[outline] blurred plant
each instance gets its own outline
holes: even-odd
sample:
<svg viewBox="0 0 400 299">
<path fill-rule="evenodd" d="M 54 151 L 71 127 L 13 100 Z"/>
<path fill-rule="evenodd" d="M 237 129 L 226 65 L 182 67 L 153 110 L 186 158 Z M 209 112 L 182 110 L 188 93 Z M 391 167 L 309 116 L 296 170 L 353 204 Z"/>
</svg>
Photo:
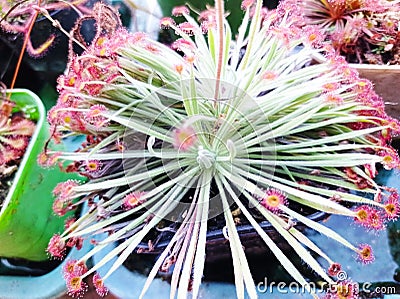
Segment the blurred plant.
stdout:
<svg viewBox="0 0 400 299">
<path fill-rule="evenodd" d="M 157 0 L 162 10 L 163 16 L 170 16 L 174 8 L 177 7 L 185 6 L 185 5 L 198 12 L 207 9 L 207 7 L 212 6 L 214 1 L 208 0 L 209 1 L 197 0 L 188 0 L 190 1 L 182 0 Z M 233 36 L 238 33 L 238 28 L 244 15 L 242 10 L 238 9 L 242 1 L 240 0 L 230 0 L 225 2 L 225 10 L 226 18 L 230 25 L 231 31 L 232 29 Z"/>
<path fill-rule="evenodd" d="M 107 13 L 98 14 L 99 34 L 83 54 L 71 56 L 66 73 L 58 79 L 59 100 L 47 115 L 56 141 L 71 135 L 86 135 L 86 140 L 77 152 L 56 152 L 46 149 L 39 158 L 43 166 L 58 165 L 89 178 L 88 182 L 69 181 L 59 184 L 54 191 L 55 198 L 54 211 L 61 215 L 87 201 L 90 210 L 78 219 L 69 222 L 64 233 L 54 236 L 48 247 L 49 255 L 63 259 L 66 247 L 90 238 L 95 248 L 78 261 L 69 261 L 64 272 L 70 296 L 79 296 L 86 290 L 85 277 L 96 272 L 94 284 L 101 296 L 107 292 L 104 282 L 142 242 L 148 242 L 151 251 L 153 240 L 148 236 L 164 225 L 173 232 L 173 236 L 155 264 L 143 288 L 143 295 L 159 271 L 172 271 L 171 297 L 185 298 L 191 290 L 194 299 L 198 296 L 204 267 L 208 221 L 211 217 L 222 217 L 232 253 L 237 294 L 241 299 L 246 289 L 250 298 L 257 298 L 256 289 L 230 207 L 238 208 L 245 221 L 251 224 L 285 269 L 309 291 L 313 291 L 307 281 L 286 255 L 259 225 L 260 219 L 267 220 L 310 268 L 328 283 L 334 283 L 341 266 L 296 228 L 295 222 L 299 222 L 333 239 L 357 255 L 358 259 L 367 264 L 374 260 L 370 245 L 354 245 L 331 229 L 306 217 L 305 207 L 331 214 L 354 218 L 355 222 L 369 230 L 383 230 L 387 221 L 398 218 L 399 208 L 397 190 L 374 182 L 377 162 L 389 169 L 399 167 L 399 157 L 390 144 L 392 136 L 400 131 L 399 122 L 385 114 L 382 100 L 375 93 L 370 82 L 359 77 L 343 58 L 323 46 L 323 36 L 312 26 L 301 27 L 301 11 L 298 6 L 281 4 L 275 12 L 264 12 L 261 1 L 242 1 L 244 16 L 238 35 L 233 41 L 230 27 L 224 16 L 224 1 L 216 0 L 215 5 L 199 15 L 200 24 L 189 15 L 189 9 L 184 6 L 174 8 L 174 15 L 183 17 L 186 21 L 177 25 L 172 18 L 162 18 L 161 25 L 165 28 L 170 27 L 181 37 L 173 45 L 177 52 L 139 32 L 129 33 L 119 26 L 112 9 L 99 5 L 96 9 Z M 119 244 L 97 264 L 88 269 L 86 263 L 90 257 L 117 240 Z M 113 265 L 101 278 L 97 271 L 113 258 Z M 94 240 L 93 235 L 107 233 L 103 240 Z M 319 64 L 314 58 L 322 54 L 327 58 Z"/>
<path fill-rule="evenodd" d="M 0 178 L 7 177 L 17 169 L 18 162 L 23 155 L 29 142 L 29 139 L 33 134 L 35 127 L 35 123 L 27 118 L 22 111 L 16 111 L 14 102 L 7 100 L 4 95 L 0 100 Z"/>
<path fill-rule="evenodd" d="M 7 0 L 0 0 L 0 35 L 9 34 L 18 34 L 24 37 L 23 43 L 11 83 L 9 87 L 11 89 L 14 87 L 16 80 L 22 61 L 25 50 L 31 57 L 39 57 L 44 55 L 54 42 L 56 37 L 54 34 L 49 33 L 49 38 L 39 45 L 34 47 L 30 36 L 36 20 L 41 15 L 48 18 L 52 23 L 56 27 L 68 35 L 57 20 L 54 19 L 49 15 L 53 12 L 64 9 L 74 9 L 80 16 L 82 15 L 81 11 L 87 13 L 90 11 L 83 5 L 89 0 L 75 0 L 70 2 L 62 0 L 23 0 L 19 1 Z"/>
<path fill-rule="evenodd" d="M 152 38 L 157 39 L 160 31 L 159 22 L 162 16 L 162 12 L 157 0 L 131 0 L 113 1 L 113 0 L 109 2 L 112 3 L 114 7 L 119 7 L 119 11 L 121 12 L 123 7 L 125 7 L 118 2 L 122 2 L 125 6 L 130 12 L 130 16 L 129 21 L 124 23 L 126 19 L 124 17 L 124 13 L 121 13 L 121 19 L 123 22 L 124 26 L 128 26 L 130 31 L 140 31 L 145 32 L 151 36 Z"/>
<path fill-rule="evenodd" d="M 77 0 L 69 2 L 60 0 L 23 0 L 19 1 L 5 0 L 0 0 L 0 6 L 1 10 L 0 15 L 0 28 L 5 32 L 17 34 L 21 34 L 25 36 L 30 34 L 31 28 L 39 15 L 43 12 L 51 13 L 58 10 L 74 8 L 81 16 L 82 13 L 78 10 L 88 11 L 83 6 L 87 0 Z M 32 57 L 42 56 L 55 40 L 55 34 L 50 34 L 49 38 L 42 44 L 34 48 L 30 39 L 28 38 L 26 50 Z M 54 24 L 55 26 L 60 27 L 60 25 Z"/>
<path fill-rule="evenodd" d="M 400 8 L 399 1 L 372 0 L 364 1 L 355 0 L 349 1 L 342 0 L 338 1 L 324 0 L 284 0 L 289 4 L 300 5 L 304 13 L 306 24 L 317 25 L 324 31 L 326 40 L 331 42 L 332 46 L 342 55 L 345 56 L 347 61 L 353 63 L 384 64 L 400 64 L 400 37 L 399 33 L 400 23 Z"/>
</svg>

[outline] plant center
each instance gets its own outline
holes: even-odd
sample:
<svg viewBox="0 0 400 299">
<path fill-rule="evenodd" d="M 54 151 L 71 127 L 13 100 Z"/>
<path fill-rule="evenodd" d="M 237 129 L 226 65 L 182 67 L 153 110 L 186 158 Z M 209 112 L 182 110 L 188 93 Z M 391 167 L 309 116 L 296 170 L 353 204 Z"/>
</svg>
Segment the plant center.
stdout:
<svg viewBox="0 0 400 299">
<path fill-rule="evenodd" d="M 197 159 L 196 159 L 201 169 L 210 169 L 215 163 L 216 159 L 216 155 L 210 151 L 205 149 L 204 148 L 200 146 L 198 152 Z"/>
</svg>

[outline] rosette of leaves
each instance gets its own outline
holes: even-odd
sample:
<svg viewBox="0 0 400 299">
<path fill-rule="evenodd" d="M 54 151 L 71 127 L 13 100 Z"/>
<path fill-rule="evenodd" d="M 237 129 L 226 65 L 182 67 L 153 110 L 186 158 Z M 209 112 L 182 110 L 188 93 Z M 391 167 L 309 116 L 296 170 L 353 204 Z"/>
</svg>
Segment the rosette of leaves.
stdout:
<svg viewBox="0 0 400 299">
<path fill-rule="evenodd" d="M 335 276 L 341 268 L 340 261 L 334 261 L 293 224 L 293 219 L 339 242 L 341 250 L 356 253 L 359 260 L 366 263 L 373 262 L 372 246 L 354 244 L 330 228 L 307 218 L 300 206 L 352 218 L 367 229 L 383 230 L 386 222 L 398 216 L 398 194 L 393 188 L 379 185 L 373 180 L 377 173 L 376 163 L 390 169 L 399 167 L 399 156 L 390 145 L 391 137 L 399 132 L 399 123 L 385 114 L 383 101 L 374 93 L 371 82 L 363 79 L 340 57 L 323 45 L 323 37 L 315 27 L 304 27 L 298 7 L 282 5 L 275 11 L 264 13 L 261 1 L 243 1 L 242 8 L 245 12 L 237 37 L 233 37 L 229 25 L 224 16 L 224 1 L 216 0 L 214 6 L 201 13 L 198 21 L 191 17 L 187 7 L 176 7 L 173 12 L 186 20 L 178 25 L 170 18 L 162 18 L 161 25 L 175 30 L 180 37 L 171 48 L 149 38 L 143 33 L 129 33 L 123 28 L 107 26 L 82 55 L 72 56 L 65 74 L 58 79 L 59 101 L 47 115 L 56 139 L 73 135 L 86 135 L 86 140 L 77 152 L 45 152 L 43 163 L 54 161 L 89 178 L 88 182 L 69 181 L 59 184 L 54 191 L 56 212 L 62 214 L 87 200 L 90 210 L 74 222 L 69 222 L 67 231 L 53 237 L 48 248 L 49 254 L 62 259 L 67 242 L 92 238 L 95 234 L 107 232 L 107 237 L 100 241 L 93 240 L 94 249 L 78 261 L 70 261 L 64 272 L 70 295 L 81 295 L 86 289 L 84 278 L 98 270 L 109 261 L 117 257 L 110 269 L 102 278 L 96 272 L 94 282 L 100 295 L 107 293 L 105 285 L 107 279 L 144 240 L 163 222 L 168 221 L 173 225 L 173 236 L 153 267 L 143 288 L 144 295 L 159 270 L 172 270 L 171 297 L 185 298 L 191 290 L 194 299 L 199 294 L 205 258 L 208 220 L 218 214 L 223 219 L 231 250 L 238 298 L 243 298 L 246 291 L 251 299 L 257 297 L 256 289 L 230 206 L 238 209 L 247 223 L 251 224 L 282 265 L 299 283 L 312 292 L 307 281 L 285 253 L 259 225 L 260 219 L 268 221 L 309 267 L 328 283 L 335 283 Z M 90 257 L 117 240 L 119 244 L 97 264 L 88 269 L 85 263 Z M 103 15 L 102 25 L 117 24 Z M 323 54 L 326 59 L 319 63 L 313 58 Z"/>
</svg>

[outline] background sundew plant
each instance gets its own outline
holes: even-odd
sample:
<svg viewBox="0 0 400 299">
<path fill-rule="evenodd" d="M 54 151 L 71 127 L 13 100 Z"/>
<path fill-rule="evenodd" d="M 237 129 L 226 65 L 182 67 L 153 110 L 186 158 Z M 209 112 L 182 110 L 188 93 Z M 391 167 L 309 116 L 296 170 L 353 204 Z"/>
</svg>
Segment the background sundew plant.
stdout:
<svg viewBox="0 0 400 299">
<path fill-rule="evenodd" d="M 311 0 L 285 0 L 286 5 L 301 6 L 305 19 L 305 24 L 312 24 L 320 27 L 326 38 L 339 53 L 345 57 L 348 62 L 355 63 L 380 64 L 399 64 L 400 42 L 399 33 L 400 23 L 400 8 L 399 1 L 373 0 L 357 1 L 359 0 L 341 1 Z"/>
<path fill-rule="evenodd" d="M 33 57 L 38 58 L 46 54 L 49 49 L 56 41 L 56 34 L 49 34 L 49 37 L 38 44 L 38 40 L 31 40 L 30 35 L 34 23 L 39 16 L 47 16 L 51 19 L 50 14 L 65 9 L 75 9 L 75 11 L 81 15 L 89 10 L 85 6 L 86 0 L 65 1 L 51 0 L 23 0 L 19 1 L 9 0 L 0 0 L 0 34 L 9 33 L 19 34 L 28 36 L 26 47 L 27 52 Z M 54 26 L 62 30 L 61 25 L 52 19 L 54 22 Z"/>
<path fill-rule="evenodd" d="M 7 172 L 16 167 L 21 158 L 24 154 L 30 139 L 35 129 L 35 123 L 29 119 L 29 115 L 26 115 L 16 107 L 15 103 L 7 99 L 3 93 L 0 98 L 0 177 L 6 176 Z"/>
<path fill-rule="evenodd" d="M 170 18 L 162 18 L 161 25 L 174 31 L 181 36 L 171 47 L 152 40 L 143 33 L 132 33 L 106 20 L 113 17 L 110 8 L 98 5 L 99 24 L 108 25 L 82 54 L 71 56 L 67 70 L 58 80 L 59 99 L 57 105 L 47 114 L 57 142 L 68 136 L 83 135 L 87 137 L 77 152 L 56 152 L 46 149 L 39 158 L 41 165 L 50 166 L 55 163 L 89 178 L 87 182 L 69 181 L 60 184 L 55 188 L 54 212 L 61 215 L 87 201 L 90 210 L 82 216 L 67 223 L 65 233 L 53 236 L 47 250 L 54 258 L 64 258 L 66 247 L 77 245 L 99 233 L 109 233 L 102 241 L 92 240 L 94 248 L 78 261 L 69 261 L 63 271 L 70 295 L 79 296 L 86 290 L 85 277 L 94 272 L 94 284 L 101 296 L 107 293 L 106 280 L 161 221 L 169 220 L 176 231 L 156 262 L 143 288 L 143 296 L 159 270 L 172 270 L 171 297 L 185 298 L 190 291 L 195 299 L 199 293 L 205 260 L 208 220 L 218 214 L 223 217 L 232 255 L 237 296 L 243 299 L 245 291 L 251 299 L 257 297 L 256 289 L 230 207 L 235 206 L 294 279 L 311 291 L 307 281 L 289 258 L 260 226 L 259 217 L 269 221 L 274 228 L 292 247 L 306 265 L 328 283 L 334 283 L 341 268 L 340 261 L 334 261 L 292 224 L 293 219 L 338 242 L 338 248 L 356 255 L 361 262 L 370 263 L 374 258 L 372 247 L 366 244 L 354 244 L 322 224 L 308 218 L 302 207 L 350 218 L 368 230 L 383 230 L 386 222 L 398 218 L 398 192 L 392 188 L 378 185 L 374 180 L 378 163 L 388 170 L 399 166 L 398 154 L 390 145 L 391 137 L 399 132 L 399 123 L 385 114 L 383 102 L 375 93 L 370 82 L 363 79 L 340 57 L 325 48 L 320 33 L 313 27 L 302 27 L 301 12 L 282 4 L 276 11 L 264 12 L 261 1 L 243 1 L 244 17 L 237 36 L 233 37 L 229 25 L 224 17 L 224 1 L 215 1 L 215 7 L 199 14 L 199 21 L 190 17 L 188 7 L 176 7 L 173 14 L 185 18 L 185 22 L 177 24 Z M 116 241 L 118 245 L 97 264 L 89 268 L 85 265 L 89 258 Z M 109 271 L 102 278 L 97 272 L 103 265 L 117 256 Z M 313 58 L 321 55 L 327 59 L 321 63 Z"/>
</svg>

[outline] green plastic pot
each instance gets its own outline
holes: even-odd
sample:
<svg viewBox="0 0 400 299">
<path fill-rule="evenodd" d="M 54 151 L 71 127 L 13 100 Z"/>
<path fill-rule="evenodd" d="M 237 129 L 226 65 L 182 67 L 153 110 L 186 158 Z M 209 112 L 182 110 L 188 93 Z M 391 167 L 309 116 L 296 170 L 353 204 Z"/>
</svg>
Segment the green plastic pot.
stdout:
<svg viewBox="0 0 400 299">
<path fill-rule="evenodd" d="M 25 111 L 36 123 L 36 128 L 15 176 L 13 183 L 5 200 L 0 212 L 0 257 L 15 258 L 20 258 L 32 261 L 43 261 L 49 259 L 45 250 L 52 235 L 63 231 L 65 217 L 60 217 L 54 214 L 52 208 L 53 200 L 52 191 L 57 184 L 68 179 L 72 175 L 61 172 L 58 168 L 46 169 L 41 168 L 37 163 L 38 154 L 44 149 L 44 143 L 49 139 L 49 129 L 46 119 L 46 113 L 43 105 L 38 96 L 28 90 L 22 89 L 14 89 L 9 92 L 18 109 Z"/>
<path fill-rule="evenodd" d="M 27 298 L 32 299 L 41 299 L 58 298 L 66 294 L 67 290 L 64 278 L 63 277 L 63 269 L 68 259 L 77 260 L 84 256 L 92 247 L 89 241 L 84 241 L 82 248 L 78 251 L 75 247 L 69 252 L 65 260 L 54 269 L 46 274 L 36 276 L 26 275 L 0 275 L 0 299 L 23 299 Z M 82 210 L 81 214 L 85 213 L 89 208 L 85 205 Z"/>
</svg>

